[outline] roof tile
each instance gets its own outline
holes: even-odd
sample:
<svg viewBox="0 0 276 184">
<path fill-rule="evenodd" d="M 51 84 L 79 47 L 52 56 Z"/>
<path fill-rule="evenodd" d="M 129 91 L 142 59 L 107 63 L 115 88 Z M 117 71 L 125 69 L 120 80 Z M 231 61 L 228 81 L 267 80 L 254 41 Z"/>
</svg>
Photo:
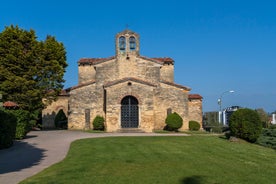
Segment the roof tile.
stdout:
<svg viewBox="0 0 276 184">
<path fill-rule="evenodd" d="M 197 94 L 189 94 L 188 98 L 191 99 L 202 99 L 203 97 L 201 95 Z"/>
<path fill-rule="evenodd" d="M 3 103 L 3 107 L 18 107 L 18 104 L 14 102 L 10 101 L 7 101 Z"/>
</svg>

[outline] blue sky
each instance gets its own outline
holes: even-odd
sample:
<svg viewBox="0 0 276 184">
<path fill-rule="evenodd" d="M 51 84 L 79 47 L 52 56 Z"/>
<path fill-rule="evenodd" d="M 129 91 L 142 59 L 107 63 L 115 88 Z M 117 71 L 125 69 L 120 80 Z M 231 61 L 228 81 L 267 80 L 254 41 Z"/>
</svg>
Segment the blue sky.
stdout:
<svg viewBox="0 0 276 184">
<path fill-rule="evenodd" d="M 41 41 L 48 35 L 54 36 L 65 45 L 67 52 L 67 61 L 69 65 L 65 77 L 65 88 L 76 85 L 78 78 L 77 61 L 84 57 L 107 57 L 115 55 L 115 34 L 125 29 L 127 24 L 131 30 L 140 33 L 141 55 L 149 57 L 172 57 L 175 61 L 175 82 L 192 88 L 191 93 L 200 93 L 203 97 L 203 112 L 219 110 L 217 100 L 223 92 L 234 89 L 235 93 L 225 93 L 222 98 L 222 108 L 237 105 L 250 108 L 263 108 L 268 112 L 276 111 L 276 87 L 275 83 L 276 67 L 276 1 L 270 0 L 207 0 L 160 0 L 152 1 L 148 0 L 130 1 L 126 0 L 114 1 L 98 1 L 80 0 L 76 1 L 54 0 L 43 1 L 27 0 L 8 0 L 0 3 L 0 31 L 12 24 L 28 30 L 33 29 Z"/>
</svg>

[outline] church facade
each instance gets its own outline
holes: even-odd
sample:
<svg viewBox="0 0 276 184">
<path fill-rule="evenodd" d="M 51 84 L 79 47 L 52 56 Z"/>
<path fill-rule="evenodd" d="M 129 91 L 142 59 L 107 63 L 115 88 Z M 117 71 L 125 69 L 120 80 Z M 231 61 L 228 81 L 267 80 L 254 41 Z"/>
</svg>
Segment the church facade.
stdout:
<svg viewBox="0 0 276 184">
<path fill-rule="evenodd" d="M 188 130 L 188 121 L 193 120 L 198 121 L 202 126 L 202 97 L 198 94 L 190 94 L 191 88 L 174 83 L 174 60 L 167 57 L 161 57 L 151 58 L 140 55 L 140 41 L 139 34 L 129 30 L 125 30 L 116 35 L 115 40 L 116 52 L 115 56 L 104 58 L 83 58 L 78 61 L 78 85 L 65 90 L 63 92 L 57 101 L 47 107 L 43 112 L 43 126 L 49 129 L 52 125 L 53 118 L 50 114 L 56 114 L 58 110 L 62 109 L 68 114 L 68 129 L 93 129 L 92 123 L 97 114 L 105 118 L 105 127 L 107 132 L 116 132 L 131 129 L 136 129 L 145 132 L 151 132 L 165 127 L 165 119 L 169 113 L 177 112 L 183 119 L 183 125 L 180 130 Z"/>
</svg>

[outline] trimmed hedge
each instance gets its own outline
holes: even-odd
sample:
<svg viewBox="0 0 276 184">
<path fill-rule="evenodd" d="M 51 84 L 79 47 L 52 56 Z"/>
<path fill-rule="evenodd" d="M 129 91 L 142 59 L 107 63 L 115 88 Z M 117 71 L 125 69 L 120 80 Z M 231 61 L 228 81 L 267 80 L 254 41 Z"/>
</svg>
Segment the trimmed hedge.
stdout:
<svg viewBox="0 0 276 184">
<path fill-rule="evenodd" d="M 189 122 L 189 130 L 194 131 L 198 131 L 200 128 L 200 124 L 196 121 L 192 121 L 194 120 L 190 121 Z"/>
<path fill-rule="evenodd" d="M 13 114 L 0 110 L 0 149 L 7 148 L 13 145 L 13 141 L 15 137 L 16 129 L 17 120 L 15 116 Z"/>
<path fill-rule="evenodd" d="M 22 139 L 26 136 L 29 131 L 31 131 L 32 127 L 34 127 L 36 122 L 31 120 L 31 115 L 28 111 L 19 109 L 17 110 L 5 110 L 8 112 L 12 114 L 17 118 L 17 122 L 15 138 L 18 139 Z"/>
<path fill-rule="evenodd" d="M 232 114 L 230 118 L 229 125 L 230 131 L 233 136 L 246 140 L 250 142 L 256 142 L 256 141 L 260 135 L 262 130 L 262 124 L 258 114 L 256 111 L 249 109 L 239 109 Z"/>
<path fill-rule="evenodd" d="M 171 131 L 176 131 L 180 128 L 181 128 L 183 124 L 183 120 L 181 116 L 175 112 L 173 113 L 168 115 L 165 121 L 166 125 L 165 129 Z"/>
<path fill-rule="evenodd" d="M 93 129 L 96 130 L 104 130 L 105 129 L 104 122 L 104 118 L 101 116 L 98 115 L 94 118 L 93 123 Z"/>
</svg>

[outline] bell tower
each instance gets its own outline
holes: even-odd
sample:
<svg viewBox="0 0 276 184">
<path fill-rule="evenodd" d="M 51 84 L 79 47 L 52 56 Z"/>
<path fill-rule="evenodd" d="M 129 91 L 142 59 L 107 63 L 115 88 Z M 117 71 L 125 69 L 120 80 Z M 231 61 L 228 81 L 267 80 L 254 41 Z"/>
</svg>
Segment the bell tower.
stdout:
<svg viewBox="0 0 276 184">
<path fill-rule="evenodd" d="M 140 46 L 139 41 L 139 35 L 136 33 L 130 30 L 127 29 L 117 34 L 116 35 L 116 56 L 123 55 L 123 56 L 134 55 L 139 55 Z"/>
</svg>

